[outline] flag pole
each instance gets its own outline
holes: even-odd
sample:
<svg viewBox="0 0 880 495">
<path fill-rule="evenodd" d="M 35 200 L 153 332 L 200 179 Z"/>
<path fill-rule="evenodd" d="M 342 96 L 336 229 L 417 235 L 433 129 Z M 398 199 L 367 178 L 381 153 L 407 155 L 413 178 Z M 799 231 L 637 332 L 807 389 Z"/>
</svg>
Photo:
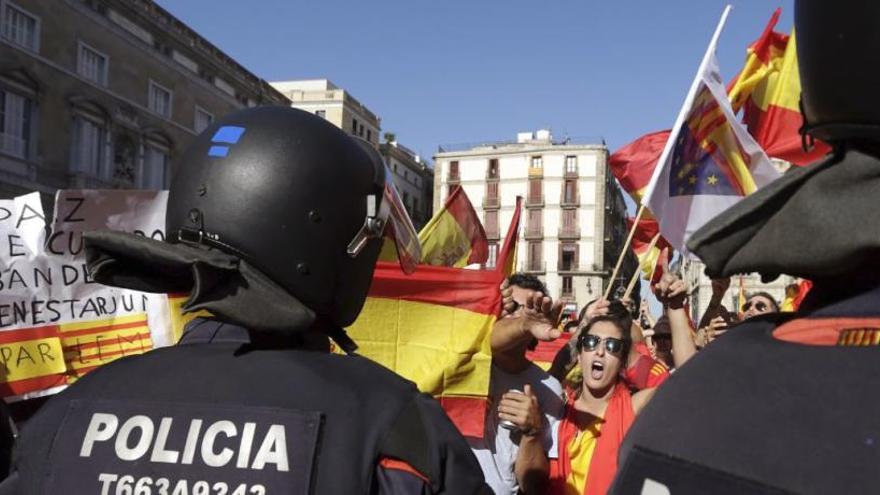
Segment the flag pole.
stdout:
<svg viewBox="0 0 880 495">
<path fill-rule="evenodd" d="M 623 298 L 629 298 L 634 288 L 636 282 L 639 278 L 641 267 L 635 271 L 629 283 Z M 656 245 L 660 237 L 659 233 L 654 236 L 648 247 L 647 250 L 649 253 Z M 650 284 L 650 277 L 648 281 Z M 654 271 L 652 270 L 652 276 Z M 656 270 L 656 264 L 655 267 Z"/>
<path fill-rule="evenodd" d="M 663 171 L 665 163 L 674 146 L 676 140 L 680 129 L 684 121 L 688 111 L 696 95 L 701 79 L 700 75 L 704 73 L 706 68 L 713 56 L 717 43 L 730 11 L 732 7 L 728 4 L 724 10 L 697 71 L 696 75 L 690 86 L 685 100 L 673 126 L 670 135 L 658 161 L 651 179 L 641 200 L 642 205 L 650 202 L 660 176 Z M 655 210 L 655 214 L 661 213 Z"/>
<path fill-rule="evenodd" d="M 641 217 L 645 209 L 645 205 L 641 204 L 638 210 L 632 226 L 631 227 L 624 245 L 621 250 L 614 269 L 609 280 L 609 283 L 603 295 L 603 299 L 608 299 L 611 290 L 615 279 L 618 273 L 631 242 L 632 239 Z"/>
</svg>

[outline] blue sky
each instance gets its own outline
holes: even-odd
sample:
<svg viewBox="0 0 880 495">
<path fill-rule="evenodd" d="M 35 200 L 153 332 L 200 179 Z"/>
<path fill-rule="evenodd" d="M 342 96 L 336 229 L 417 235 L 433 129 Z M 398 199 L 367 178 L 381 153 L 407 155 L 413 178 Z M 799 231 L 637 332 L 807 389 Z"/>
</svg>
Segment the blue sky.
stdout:
<svg viewBox="0 0 880 495">
<path fill-rule="evenodd" d="M 790 31 L 793 14 L 793 1 L 723 1 L 571 0 L 550 1 L 442 0 L 317 1 L 265 0 L 250 2 L 221 0 L 158 0 L 161 5 L 257 75 L 268 80 L 327 78 L 349 91 L 382 118 L 382 129 L 394 132 L 401 143 L 430 158 L 440 144 L 512 139 L 517 131 L 551 128 L 555 136 L 604 137 L 611 151 L 647 132 L 671 126 L 726 2 L 734 7 L 719 43 L 718 56 L 725 81 L 741 68 L 746 46 L 758 36 L 776 6 L 784 8 L 778 30 Z"/>
</svg>

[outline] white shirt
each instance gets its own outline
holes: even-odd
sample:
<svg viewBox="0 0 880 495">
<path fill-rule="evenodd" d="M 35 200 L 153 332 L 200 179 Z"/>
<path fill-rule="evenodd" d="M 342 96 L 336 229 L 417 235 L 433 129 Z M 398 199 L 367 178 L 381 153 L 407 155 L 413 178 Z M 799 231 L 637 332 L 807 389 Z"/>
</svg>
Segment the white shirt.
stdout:
<svg viewBox="0 0 880 495">
<path fill-rule="evenodd" d="M 556 447 L 557 427 L 563 413 L 564 405 L 562 388 L 559 382 L 536 365 L 530 364 L 528 368 L 517 374 L 507 373 L 492 363 L 490 379 L 489 403 L 483 439 L 469 439 L 470 445 L 483 471 L 487 483 L 497 495 L 515 495 L 519 489 L 514 472 L 514 466 L 519 448 L 518 444 L 519 434 L 500 426 L 500 420 L 497 415 L 497 405 L 503 394 L 512 389 L 523 391 L 525 384 L 529 384 L 538 401 L 541 410 L 544 414 L 544 444 L 549 458 L 557 458 Z"/>
</svg>

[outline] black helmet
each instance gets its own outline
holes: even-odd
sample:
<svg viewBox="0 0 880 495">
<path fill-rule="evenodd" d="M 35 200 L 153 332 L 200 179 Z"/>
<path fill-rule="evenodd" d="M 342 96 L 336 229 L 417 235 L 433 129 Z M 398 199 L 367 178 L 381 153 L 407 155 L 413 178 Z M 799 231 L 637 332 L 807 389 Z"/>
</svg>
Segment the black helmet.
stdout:
<svg viewBox="0 0 880 495">
<path fill-rule="evenodd" d="M 285 107 L 258 107 L 233 113 L 217 121 L 196 138 L 178 163 L 168 199 L 166 230 L 169 242 L 205 245 L 232 254 L 250 263 L 316 313 L 343 327 L 353 322 L 364 303 L 387 223 L 391 222 L 398 246 L 406 270 L 419 259 L 417 237 L 388 179 L 381 156 L 366 142 L 353 138 L 325 120 L 307 112 Z"/>
<path fill-rule="evenodd" d="M 798 0 L 795 5 L 795 27 L 799 68 L 802 90 L 801 98 L 804 117 L 804 130 L 815 137 L 831 142 L 847 139 L 880 139 L 880 101 L 877 97 L 877 89 L 880 85 L 880 5 L 876 0 L 842 0 L 834 3 L 824 0 Z"/>
</svg>

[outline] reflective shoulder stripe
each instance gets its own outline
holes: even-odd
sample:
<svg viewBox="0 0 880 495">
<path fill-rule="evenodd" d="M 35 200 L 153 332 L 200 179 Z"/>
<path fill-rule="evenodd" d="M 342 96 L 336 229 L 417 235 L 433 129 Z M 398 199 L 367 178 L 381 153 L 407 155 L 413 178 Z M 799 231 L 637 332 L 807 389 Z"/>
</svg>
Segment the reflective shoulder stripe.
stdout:
<svg viewBox="0 0 880 495">
<path fill-rule="evenodd" d="M 392 470 L 403 471 L 411 474 L 417 477 L 426 483 L 429 483 L 429 479 L 406 462 L 401 460 L 387 457 L 383 457 L 379 462 L 379 466 L 382 468 Z"/>
</svg>

